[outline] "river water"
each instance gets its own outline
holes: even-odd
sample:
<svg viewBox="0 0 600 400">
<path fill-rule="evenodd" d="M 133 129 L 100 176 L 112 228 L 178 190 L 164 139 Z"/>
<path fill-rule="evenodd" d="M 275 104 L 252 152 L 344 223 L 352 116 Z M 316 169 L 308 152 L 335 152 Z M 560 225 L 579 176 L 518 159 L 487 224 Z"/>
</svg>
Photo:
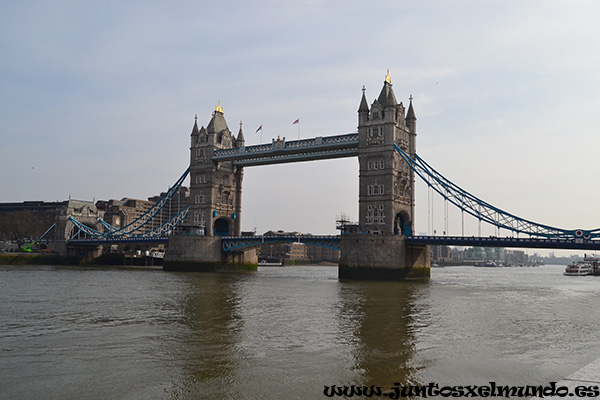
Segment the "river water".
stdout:
<svg viewBox="0 0 600 400">
<path fill-rule="evenodd" d="M 0 266 L 0 399 L 325 399 L 324 386 L 375 385 L 388 388 L 395 384 L 484 385 L 491 381 L 506 385 L 544 385 L 568 375 L 600 355 L 600 277 L 563 277 L 564 266 L 544 266 L 536 268 L 493 268 L 456 267 L 434 268 L 429 282 L 364 282 L 338 281 L 336 267 L 264 267 L 251 274 L 170 273 L 159 270 L 35 266 L 19 267 Z"/>
</svg>

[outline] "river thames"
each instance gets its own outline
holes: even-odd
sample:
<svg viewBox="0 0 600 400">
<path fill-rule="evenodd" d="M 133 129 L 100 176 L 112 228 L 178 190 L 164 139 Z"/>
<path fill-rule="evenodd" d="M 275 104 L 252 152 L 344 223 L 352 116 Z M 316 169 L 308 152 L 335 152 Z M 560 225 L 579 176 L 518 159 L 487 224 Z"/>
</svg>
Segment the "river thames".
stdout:
<svg viewBox="0 0 600 400">
<path fill-rule="evenodd" d="M 485 385 L 492 381 L 504 385 L 544 385 L 561 379 L 600 356 L 600 277 L 563 277 L 564 266 L 518 268 L 434 267 L 429 282 L 361 282 L 337 280 L 337 267 L 308 266 L 296 267 L 261 267 L 257 272 L 236 274 L 172 273 L 160 270 L 37 266 L 18 267 L 0 266 L 0 399 L 325 399 L 324 386 L 373 385 L 389 388 L 395 384 Z"/>
</svg>

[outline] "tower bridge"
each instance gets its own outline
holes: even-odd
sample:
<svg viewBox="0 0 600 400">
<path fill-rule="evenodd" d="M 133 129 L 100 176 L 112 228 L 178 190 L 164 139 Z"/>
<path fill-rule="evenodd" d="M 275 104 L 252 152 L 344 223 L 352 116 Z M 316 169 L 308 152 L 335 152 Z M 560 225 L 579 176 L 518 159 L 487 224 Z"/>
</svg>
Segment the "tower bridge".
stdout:
<svg viewBox="0 0 600 400">
<path fill-rule="evenodd" d="M 196 116 L 190 138 L 190 166 L 178 181 L 151 210 L 124 228 L 117 229 L 98 219 L 103 229 L 96 224 L 83 224 L 71 217 L 67 220 L 86 234 L 82 237 L 73 237 L 69 244 L 82 246 L 95 244 L 140 241 L 169 241 L 163 268 L 173 270 L 216 270 L 224 268 L 255 268 L 257 261 L 255 246 L 274 241 L 297 241 L 340 249 L 339 277 L 347 279 L 400 279 L 429 277 L 429 245 L 455 245 L 581 249 L 600 249 L 600 230 L 561 229 L 529 221 L 497 208 L 462 189 L 430 166 L 416 152 L 417 120 L 410 95 L 408 108 L 396 100 L 388 72 L 378 97 L 369 105 L 364 87 L 358 110 L 358 130 L 354 133 L 288 141 L 280 137 L 267 144 L 246 146 L 241 122 L 237 136 L 229 130 L 220 103 L 216 108 L 207 126 L 199 128 Z M 350 233 L 336 236 L 250 237 L 241 236 L 243 171 L 245 167 L 338 158 L 359 157 L 359 220 Z M 415 180 L 417 176 L 450 203 L 479 220 L 516 234 L 525 234 L 528 238 L 496 238 L 433 236 L 414 236 Z M 173 218 L 155 229 L 139 234 L 139 228 L 145 226 L 167 203 L 189 173 L 190 180 L 190 204 Z M 184 227 L 184 234 L 172 235 L 175 226 Z"/>
<path fill-rule="evenodd" d="M 198 128 L 197 117 L 191 132 L 190 177 L 190 205 L 188 221 L 192 234 L 173 237 L 170 241 L 164 264 L 166 269 L 183 269 L 212 268 L 226 259 L 227 263 L 253 264 L 256 258 L 251 245 L 235 247 L 238 252 L 222 244 L 240 243 L 240 239 L 214 239 L 240 236 L 241 231 L 243 167 L 346 157 L 359 157 L 359 218 L 358 231 L 365 235 L 342 235 L 338 240 L 341 253 L 339 274 L 341 278 L 402 279 L 408 276 L 429 276 L 429 252 L 426 244 L 405 244 L 404 237 L 414 232 L 414 173 L 397 149 L 414 158 L 416 152 L 416 119 L 411 97 L 407 108 L 397 101 L 388 72 L 378 97 L 369 107 L 364 87 L 358 110 L 358 129 L 356 133 L 289 141 L 279 137 L 268 144 L 246 146 L 241 123 L 236 137 L 229 129 L 219 102 L 208 125 Z M 235 253 L 237 259 L 229 258 Z"/>
</svg>

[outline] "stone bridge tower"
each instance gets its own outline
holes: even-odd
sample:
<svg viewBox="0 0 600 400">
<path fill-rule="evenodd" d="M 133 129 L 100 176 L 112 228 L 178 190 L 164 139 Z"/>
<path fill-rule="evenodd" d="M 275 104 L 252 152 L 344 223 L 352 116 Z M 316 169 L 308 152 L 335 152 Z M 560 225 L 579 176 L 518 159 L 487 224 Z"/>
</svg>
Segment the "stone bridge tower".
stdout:
<svg viewBox="0 0 600 400">
<path fill-rule="evenodd" d="M 339 264 L 339 277 L 343 279 L 373 279 L 394 280 L 429 277 L 429 246 L 406 245 L 404 238 L 413 234 L 414 228 L 414 173 L 395 149 L 395 144 L 413 158 L 416 151 L 416 119 L 411 96 L 408 111 L 403 104 L 397 102 L 388 71 L 378 98 L 369 107 L 364 90 L 358 111 L 359 205 L 359 234 L 346 234 L 341 237 L 341 256 Z"/>
<path fill-rule="evenodd" d="M 218 104 L 207 127 L 198 129 L 197 118 L 194 124 L 191 135 L 190 160 L 190 211 L 185 224 L 193 227 L 197 231 L 190 235 L 174 235 L 169 238 L 168 248 L 163 263 L 163 269 L 183 271 L 210 271 L 234 269 L 256 269 L 258 261 L 255 248 L 226 253 L 222 253 L 220 236 L 239 236 L 241 232 L 241 204 L 243 168 L 234 166 L 232 161 L 220 162 L 212 160 L 215 150 L 245 147 L 241 123 L 237 138 L 232 135 L 224 118 L 222 106 Z"/>
<path fill-rule="evenodd" d="M 414 195 L 414 179 L 413 172 L 396 151 L 394 143 L 413 158 L 415 153 L 416 131 L 416 119 L 412 104 L 412 96 L 407 113 L 403 105 L 397 102 L 388 72 L 385 78 L 384 85 L 378 97 L 372 104 L 369 110 L 364 89 L 358 113 L 359 153 L 359 226 L 361 232 L 376 234 L 394 234 L 411 235 L 414 229 L 413 213 Z"/>
<path fill-rule="evenodd" d="M 196 226 L 205 236 L 235 236 L 240 235 L 241 199 L 243 172 L 242 168 L 237 168 L 230 162 L 214 162 L 211 158 L 215 150 L 237 147 L 243 147 L 245 143 L 242 131 L 241 122 L 237 138 L 233 136 L 228 127 L 224 117 L 223 110 L 219 102 L 207 127 L 198 129 L 197 118 L 194 124 L 191 135 L 190 176 L 190 213 L 186 224 Z"/>
<path fill-rule="evenodd" d="M 101 226 L 98 219 L 104 215 L 93 202 L 73 200 L 69 200 L 64 202 L 56 211 L 55 219 L 54 240 L 48 245 L 52 250 L 63 256 L 97 257 L 101 255 L 102 251 L 102 247 L 97 245 L 77 245 L 79 246 L 68 245 L 68 240 L 79 230 L 68 217 L 72 217 L 81 223 L 95 230 L 100 230 Z"/>
</svg>

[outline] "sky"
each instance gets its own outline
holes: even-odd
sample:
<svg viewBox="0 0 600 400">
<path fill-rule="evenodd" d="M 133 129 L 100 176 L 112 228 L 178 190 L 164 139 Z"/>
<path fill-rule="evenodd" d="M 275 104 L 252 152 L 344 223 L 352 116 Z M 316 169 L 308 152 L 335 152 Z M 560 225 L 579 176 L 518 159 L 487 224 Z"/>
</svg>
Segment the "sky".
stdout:
<svg viewBox="0 0 600 400">
<path fill-rule="evenodd" d="M 196 114 L 200 125 L 207 125 L 219 100 L 230 130 L 237 134 L 241 121 L 247 145 L 269 142 L 279 134 L 289 140 L 355 132 L 363 85 L 369 104 L 379 95 L 388 68 L 397 100 L 407 104 L 411 94 L 417 119 L 417 153 L 456 184 L 497 207 L 529 220 L 565 229 L 600 228 L 600 191 L 598 162 L 600 114 L 600 3 L 590 0 L 477 1 L 469 0 L 377 1 L 332 0 L 282 1 L 105 1 L 101 2 L 8 0 L 0 8 L 0 202 L 119 199 L 125 197 L 145 199 L 168 189 L 189 166 L 190 135 Z M 335 234 L 335 217 L 342 213 L 358 220 L 358 160 L 353 158 L 245 168 L 241 229 L 262 232 L 273 229 L 319 234 Z M 444 232 L 457 235 L 463 234 L 461 213 L 445 207 L 441 198 L 430 199 L 424 183 L 417 182 L 416 233 Z M 478 235 L 478 223 L 466 217 L 464 234 Z M 482 234 L 495 234 L 492 228 L 483 226 Z"/>
</svg>

